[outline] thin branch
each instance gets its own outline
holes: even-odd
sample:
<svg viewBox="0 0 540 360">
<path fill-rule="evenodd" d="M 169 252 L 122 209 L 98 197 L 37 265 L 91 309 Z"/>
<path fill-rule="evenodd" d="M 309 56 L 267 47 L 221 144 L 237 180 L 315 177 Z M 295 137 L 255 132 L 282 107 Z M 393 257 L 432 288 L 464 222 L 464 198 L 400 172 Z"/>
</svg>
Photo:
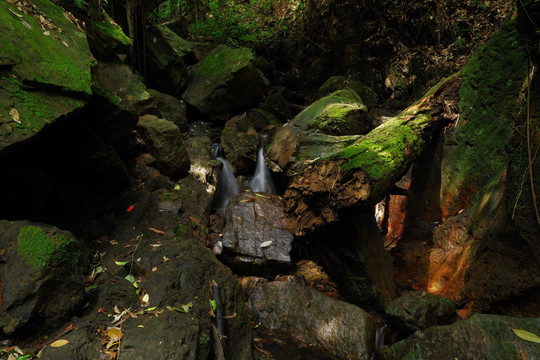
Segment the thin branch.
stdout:
<svg viewBox="0 0 540 360">
<path fill-rule="evenodd" d="M 532 163 L 531 145 L 530 134 L 531 119 L 530 98 L 531 79 L 534 74 L 535 66 L 530 67 L 530 55 L 528 61 L 528 71 L 527 75 L 528 77 L 527 100 L 527 120 L 526 122 L 527 126 L 526 130 L 527 134 L 527 143 L 528 159 L 529 175 L 533 206 L 535 211 L 537 222 L 540 226 L 540 217 L 538 209 L 536 202 L 536 196 L 534 188 L 534 181 Z"/>
</svg>

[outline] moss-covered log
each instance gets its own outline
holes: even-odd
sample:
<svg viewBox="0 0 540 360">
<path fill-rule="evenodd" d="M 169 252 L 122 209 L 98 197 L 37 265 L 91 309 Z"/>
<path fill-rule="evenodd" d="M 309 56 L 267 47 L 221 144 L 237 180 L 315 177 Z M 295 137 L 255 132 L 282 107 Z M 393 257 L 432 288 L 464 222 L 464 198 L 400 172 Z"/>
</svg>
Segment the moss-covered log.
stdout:
<svg viewBox="0 0 540 360">
<path fill-rule="evenodd" d="M 289 224 L 297 235 L 304 235 L 327 223 L 335 222 L 338 218 L 339 209 L 353 207 L 372 206 L 383 198 L 403 175 L 414 161 L 420 156 L 436 130 L 447 124 L 454 115 L 452 110 L 456 109 L 457 95 L 460 79 L 457 75 L 444 80 L 419 101 L 341 151 L 319 160 L 306 167 L 290 184 L 284 195 Z"/>
</svg>

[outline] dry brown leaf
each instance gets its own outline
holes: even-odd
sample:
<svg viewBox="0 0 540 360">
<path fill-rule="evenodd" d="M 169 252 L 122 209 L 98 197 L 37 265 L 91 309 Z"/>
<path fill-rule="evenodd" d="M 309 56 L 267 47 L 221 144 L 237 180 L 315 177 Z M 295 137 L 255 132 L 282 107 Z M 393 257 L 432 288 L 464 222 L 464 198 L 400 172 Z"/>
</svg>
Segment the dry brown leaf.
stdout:
<svg viewBox="0 0 540 360">
<path fill-rule="evenodd" d="M 65 339 L 59 339 L 61 340 L 57 340 L 50 344 L 51 347 L 56 348 L 64 346 L 69 343 L 69 341 Z"/>
<path fill-rule="evenodd" d="M 120 328 L 116 327 L 110 327 L 106 330 L 106 334 L 111 340 L 116 341 L 120 340 L 123 336 L 123 334 Z"/>
<path fill-rule="evenodd" d="M 164 235 L 165 233 L 164 231 L 153 228 L 150 228 L 148 229 L 159 235 Z"/>
</svg>

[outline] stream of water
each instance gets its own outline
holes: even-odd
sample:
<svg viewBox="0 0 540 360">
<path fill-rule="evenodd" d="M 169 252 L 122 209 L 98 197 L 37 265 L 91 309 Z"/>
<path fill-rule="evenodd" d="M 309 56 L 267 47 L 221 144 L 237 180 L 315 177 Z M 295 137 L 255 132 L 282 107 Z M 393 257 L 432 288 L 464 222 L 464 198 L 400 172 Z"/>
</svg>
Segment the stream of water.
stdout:
<svg viewBox="0 0 540 360">
<path fill-rule="evenodd" d="M 266 166 L 264 156 L 264 139 L 263 137 L 259 146 L 257 154 L 256 168 L 255 172 L 253 176 L 249 181 L 249 188 L 254 192 L 265 192 L 273 194 L 276 194 L 276 189 L 272 179 L 271 174 L 269 170 Z"/>
<path fill-rule="evenodd" d="M 220 156 L 220 149 L 219 144 L 213 144 L 213 150 L 214 158 L 218 161 L 220 161 L 223 165 L 221 173 L 215 195 L 214 200 L 214 209 L 221 211 L 225 211 L 229 200 L 232 195 L 239 194 L 239 190 L 234 173 L 233 173 L 232 169 L 227 161 L 224 157 Z"/>
</svg>

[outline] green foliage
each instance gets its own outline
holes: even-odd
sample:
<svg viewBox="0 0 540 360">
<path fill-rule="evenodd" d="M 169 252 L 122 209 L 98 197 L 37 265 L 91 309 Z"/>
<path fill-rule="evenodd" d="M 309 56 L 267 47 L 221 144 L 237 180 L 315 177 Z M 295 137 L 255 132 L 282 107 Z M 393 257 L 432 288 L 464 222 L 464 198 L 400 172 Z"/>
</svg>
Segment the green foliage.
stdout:
<svg viewBox="0 0 540 360">
<path fill-rule="evenodd" d="M 181 236 L 187 234 L 189 231 L 188 227 L 180 223 L 179 223 L 176 228 L 174 232 L 176 236 Z"/>
<path fill-rule="evenodd" d="M 209 334 L 202 334 L 199 338 L 199 344 L 201 345 L 205 345 L 209 343 L 210 339 L 211 338 L 207 335 Z"/>
<path fill-rule="evenodd" d="M 271 0 L 202 0 L 196 2 L 183 0 L 169 0 L 162 3 L 153 13 L 153 17 L 158 23 L 176 18 L 180 18 L 189 25 L 189 31 L 195 37 L 203 40 L 208 39 L 232 43 L 249 43 L 265 41 L 286 33 L 288 28 L 287 21 L 276 21 L 275 2 Z M 303 3 L 303 1 L 288 1 L 286 8 L 301 8 L 295 3 Z"/>
<path fill-rule="evenodd" d="M 66 259 L 71 260 L 76 260 L 80 254 L 77 251 L 69 252 L 67 248 L 69 245 L 77 243 L 75 239 L 62 234 L 57 233 L 47 234 L 41 228 L 34 226 L 25 226 L 20 231 L 17 240 L 18 248 L 17 253 L 23 258 L 33 267 L 41 267 L 46 265 L 51 259 L 61 261 Z"/>
</svg>

